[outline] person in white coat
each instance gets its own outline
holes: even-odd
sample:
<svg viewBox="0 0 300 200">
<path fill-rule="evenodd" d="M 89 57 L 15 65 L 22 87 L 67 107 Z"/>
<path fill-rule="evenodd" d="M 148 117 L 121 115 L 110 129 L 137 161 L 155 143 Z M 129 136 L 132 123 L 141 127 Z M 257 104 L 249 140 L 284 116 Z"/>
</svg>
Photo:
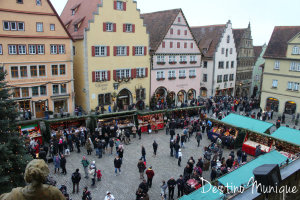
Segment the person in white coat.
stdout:
<svg viewBox="0 0 300 200">
<path fill-rule="evenodd" d="M 178 165 L 180 168 L 181 164 L 182 154 L 181 149 L 179 149 L 178 156 Z"/>
<path fill-rule="evenodd" d="M 108 191 L 107 190 L 106 195 L 104 199 L 105 200 L 115 200 L 114 196 Z"/>
</svg>

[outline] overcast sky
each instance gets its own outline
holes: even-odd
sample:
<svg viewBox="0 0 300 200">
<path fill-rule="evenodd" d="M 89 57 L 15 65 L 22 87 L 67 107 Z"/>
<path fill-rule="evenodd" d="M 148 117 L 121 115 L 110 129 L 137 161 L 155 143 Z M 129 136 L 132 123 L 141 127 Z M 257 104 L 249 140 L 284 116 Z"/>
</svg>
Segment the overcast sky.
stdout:
<svg viewBox="0 0 300 200">
<path fill-rule="evenodd" d="M 252 34 L 254 45 L 261 45 L 268 42 L 272 33 L 274 26 L 300 26 L 300 14 L 299 10 L 300 6 L 300 0 L 289 0 L 285 1 L 273 0 L 136 0 L 138 8 L 144 13 L 152 12 L 177 8 L 182 8 L 190 26 L 208 25 L 215 24 L 225 24 L 230 19 L 234 28 L 246 28 L 250 20 L 252 30 Z M 61 13 L 67 1 L 68 0 L 51 0 L 59 15 Z"/>
</svg>

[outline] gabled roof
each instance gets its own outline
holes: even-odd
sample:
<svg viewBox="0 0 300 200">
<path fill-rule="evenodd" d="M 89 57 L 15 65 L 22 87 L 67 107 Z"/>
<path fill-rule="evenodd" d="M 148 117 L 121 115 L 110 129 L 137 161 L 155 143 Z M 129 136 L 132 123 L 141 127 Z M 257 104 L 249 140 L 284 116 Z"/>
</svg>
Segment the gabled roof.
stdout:
<svg viewBox="0 0 300 200">
<path fill-rule="evenodd" d="M 291 40 L 296 34 L 300 33 L 300 26 L 275 26 L 271 37 L 269 42 L 268 46 L 264 55 L 264 57 L 269 58 L 285 58 L 289 40 Z"/>
<path fill-rule="evenodd" d="M 254 55 L 255 61 L 256 62 L 261 53 L 263 49 L 263 46 L 253 46 L 254 51 Z"/>
<path fill-rule="evenodd" d="M 203 26 L 191 27 L 191 30 L 196 40 L 198 45 L 205 57 L 213 57 L 214 54 L 219 43 L 223 33 L 226 28 L 226 24 L 221 24 L 223 25 L 215 25 Z"/>
<path fill-rule="evenodd" d="M 147 31 L 150 35 L 150 47 L 152 51 L 156 51 L 162 41 L 173 23 L 176 18 L 181 11 L 181 9 L 175 9 L 171 10 L 168 10 L 150 13 L 141 14 L 141 17 L 144 18 L 144 23 L 147 27 Z"/>
<path fill-rule="evenodd" d="M 240 45 L 240 43 L 244 34 L 247 29 L 245 28 L 241 29 L 233 29 L 233 34 L 235 42 L 235 43 L 237 49 Z"/>
<path fill-rule="evenodd" d="M 98 7 L 98 4 L 101 4 L 101 0 L 68 0 L 68 1 L 61 15 L 62 20 L 65 25 L 69 23 L 70 24 L 67 28 L 70 33 L 74 39 L 83 39 L 84 33 L 84 29 L 88 27 L 89 20 L 93 19 L 93 13 L 97 11 Z M 74 25 L 79 22 L 81 22 L 81 24 L 77 32 L 74 31 Z M 77 8 L 75 15 L 72 16 L 72 9 L 74 9 Z"/>
</svg>

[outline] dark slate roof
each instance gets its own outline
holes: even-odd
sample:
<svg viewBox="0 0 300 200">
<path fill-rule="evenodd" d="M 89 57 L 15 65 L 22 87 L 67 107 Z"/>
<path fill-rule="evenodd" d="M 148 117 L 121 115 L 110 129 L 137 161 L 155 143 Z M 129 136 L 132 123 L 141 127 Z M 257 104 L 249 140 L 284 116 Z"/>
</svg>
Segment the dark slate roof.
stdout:
<svg viewBox="0 0 300 200">
<path fill-rule="evenodd" d="M 223 25 L 215 25 L 203 26 L 191 27 L 192 32 L 196 40 L 198 45 L 205 57 L 213 57 L 213 56 L 220 41 L 220 39 L 226 28 L 226 24 L 221 24 Z"/>
<path fill-rule="evenodd" d="M 68 1 L 60 17 L 64 24 L 65 25 L 69 24 L 70 25 L 66 28 L 70 33 L 74 39 L 83 39 L 84 33 L 84 29 L 88 27 L 88 21 L 92 19 L 93 19 L 93 13 L 97 11 L 98 9 L 98 4 L 101 4 L 101 0 L 68 0 Z M 79 22 L 81 22 L 81 24 L 77 32 L 74 32 L 74 25 Z M 77 8 L 76 14 L 72 16 L 72 9 L 74 9 Z"/>
<path fill-rule="evenodd" d="M 237 50 L 239 46 L 245 31 L 248 29 L 245 28 L 243 29 L 233 29 L 233 34 L 235 42 L 235 43 Z"/>
<path fill-rule="evenodd" d="M 300 33 L 300 26 L 275 26 L 271 37 L 269 42 L 268 46 L 264 55 L 264 57 L 275 58 L 285 58 L 288 45 L 288 41 L 290 40 L 299 33 Z"/>
<path fill-rule="evenodd" d="M 256 62 L 262 51 L 263 46 L 253 46 L 254 51 L 254 55 L 255 61 Z"/>
<path fill-rule="evenodd" d="M 141 17 L 144 18 L 144 23 L 147 27 L 147 30 L 150 35 L 150 46 L 151 50 L 155 51 L 158 47 L 176 18 L 181 11 L 181 9 L 172 9 L 174 10 L 169 10 L 156 12 L 150 13 L 141 14 Z"/>
</svg>

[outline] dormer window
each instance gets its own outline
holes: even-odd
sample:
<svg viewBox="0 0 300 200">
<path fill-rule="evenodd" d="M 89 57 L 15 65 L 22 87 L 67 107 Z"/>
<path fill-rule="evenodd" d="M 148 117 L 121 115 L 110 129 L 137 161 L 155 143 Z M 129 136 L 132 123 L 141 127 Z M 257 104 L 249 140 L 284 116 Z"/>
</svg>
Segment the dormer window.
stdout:
<svg viewBox="0 0 300 200">
<path fill-rule="evenodd" d="M 75 15 L 75 11 L 76 13 L 75 9 L 72 9 L 71 12 L 72 12 L 72 16 Z"/>
<path fill-rule="evenodd" d="M 299 49 L 299 47 L 298 46 L 294 46 L 292 52 L 292 54 L 300 54 Z"/>
<path fill-rule="evenodd" d="M 126 2 L 120 1 L 114 1 L 114 9 L 117 10 L 126 11 Z"/>
<path fill-rule="evenodd" d="M 71 8 L 71 15 L 74 16 L 78 9 L 80 5 L 81 4 L 77 4 Z"/>
<path fill-rule="evenodd" d="M 42 2 L 41 4 L 41 0 L 36 0 L 36 5 L 41 6 Z"/>
<path fill-rule="evenodd" d="M 74 32 L 77 32 L 79 27 L 78 24 L 75 24 L 74 27 Z"/>
</svg>

